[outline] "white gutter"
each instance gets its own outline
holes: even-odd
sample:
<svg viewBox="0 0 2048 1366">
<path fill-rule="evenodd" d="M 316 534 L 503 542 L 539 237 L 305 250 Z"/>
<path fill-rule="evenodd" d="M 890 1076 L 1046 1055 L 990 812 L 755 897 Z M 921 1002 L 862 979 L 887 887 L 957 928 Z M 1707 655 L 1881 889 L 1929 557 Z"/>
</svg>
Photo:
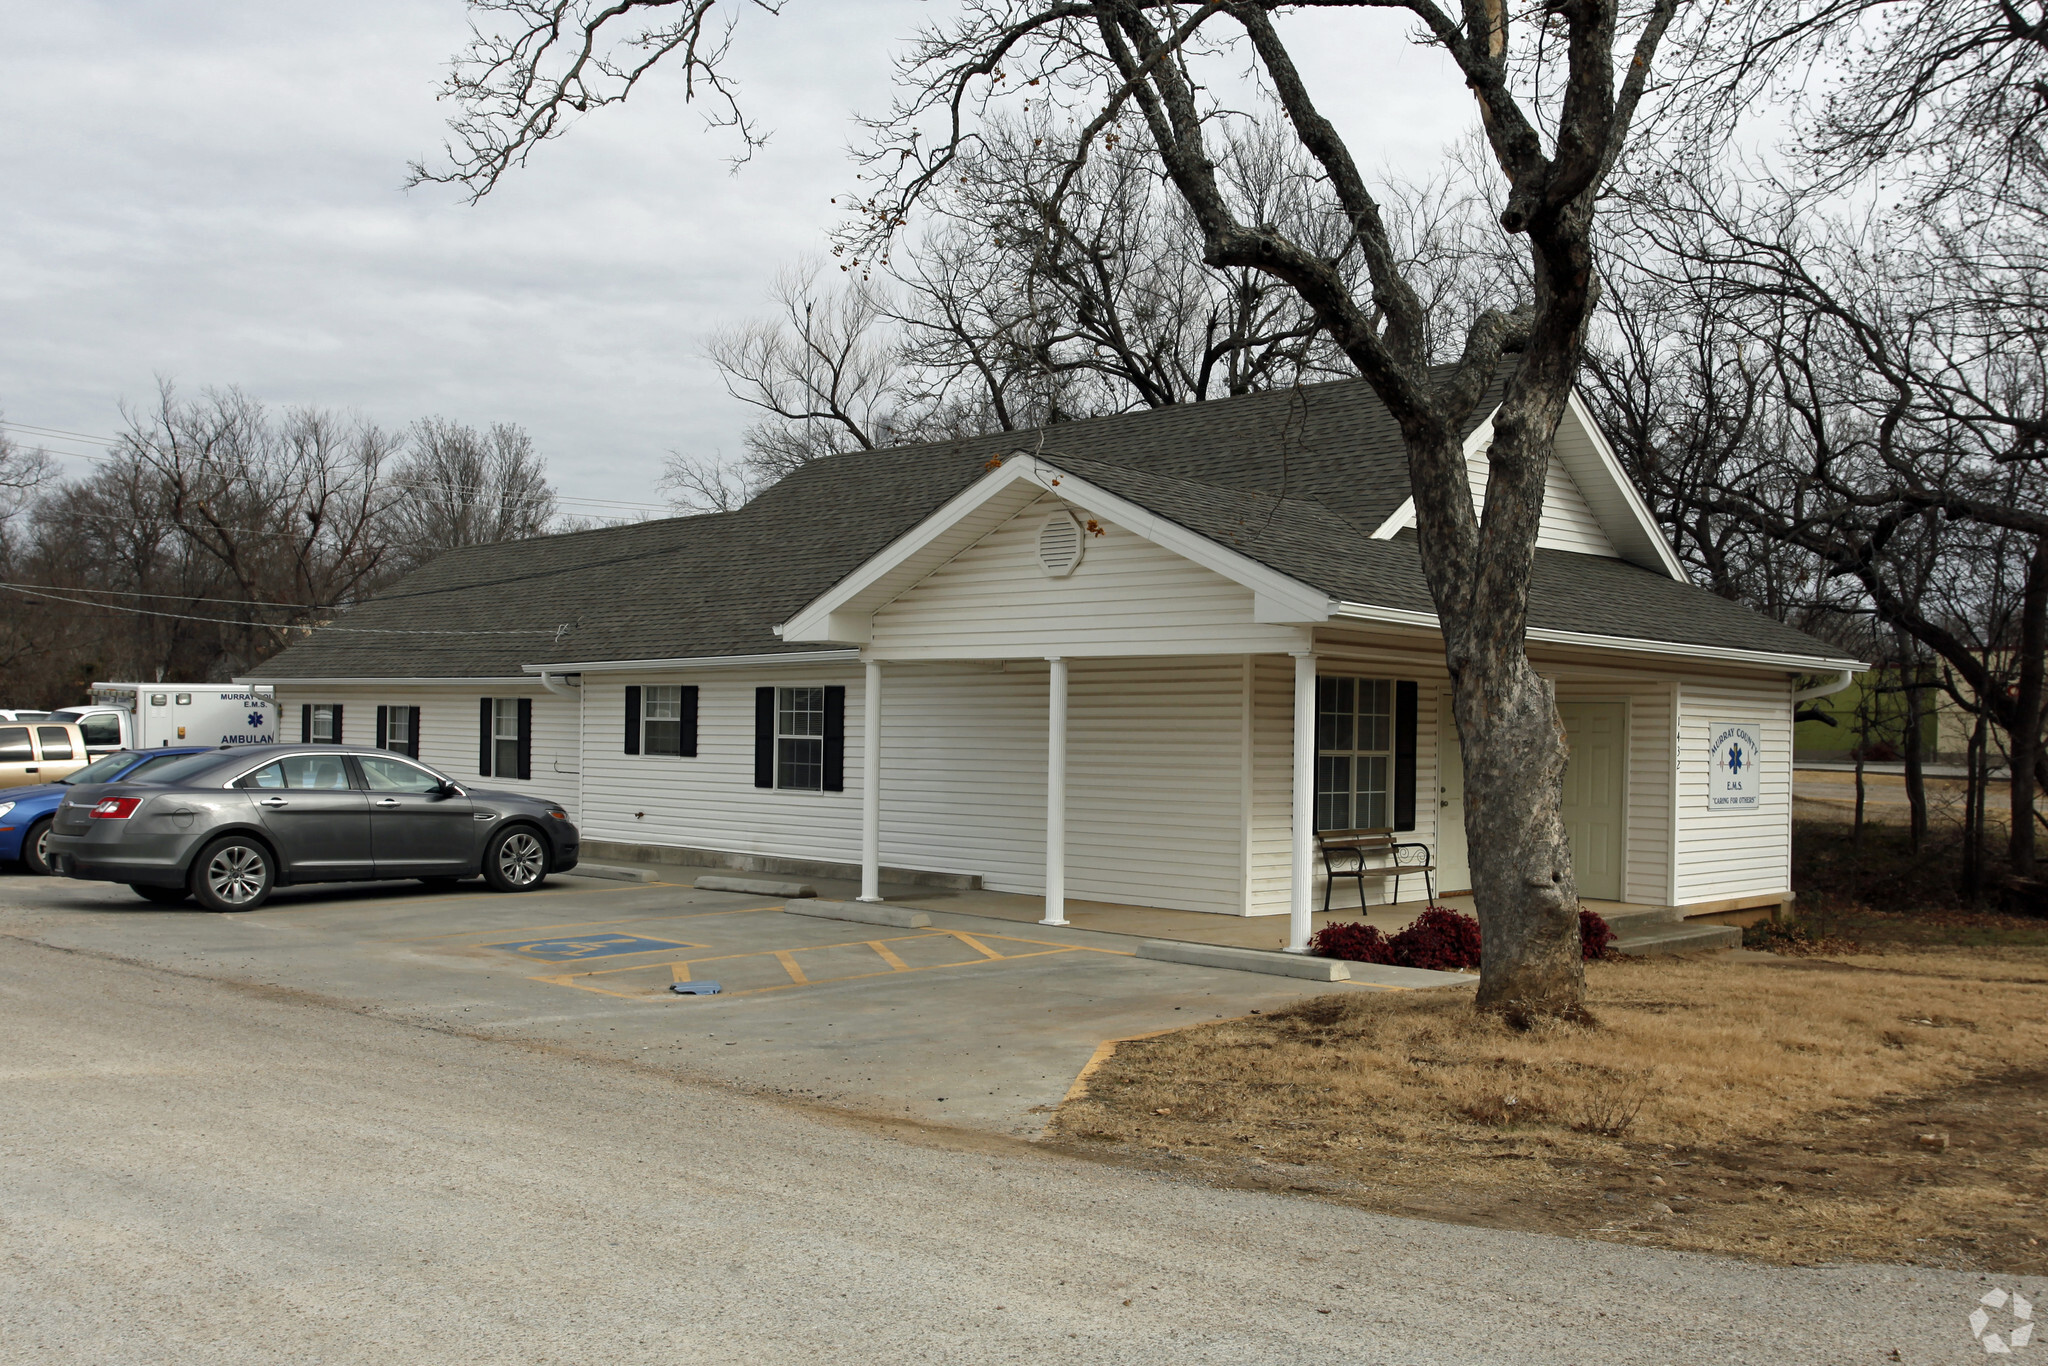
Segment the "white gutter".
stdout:
<svg viewBox="0 0 2048 1366">
<path fill-rule="evenodd" d="M 1833 681 L 1795 692 L 1792 699 L 1794 705 L 1836 694 L 1847 688 L 1853 680 L 1856 669 L 1845 668 L 1839 671 L 1839 676 Z"/>
<path fill-rule="evenodd" d="M 236 677 L 230 681 L 238 685 L 275 687 L 280 686 L 358 686 L 367 687 L 390 686 L 463 686 L 473 684 L 531 684 L 534 678 L 527 675 L 484 677 L 453 676 L 397 677 L 355 675 L 343 677 L 271 678 Z"/>
<path fill-rule="evenodd" d="M 820 664 L 858 661 L 861 657 L 859 649 L 847 648 L 815 651 L 797 651 L 731 656 L 573 662 L 522 666 L 530 674 L 552 674 L 643 671 L 679 669 L 768 667 L 791 664 Z"/>
<path fill-rule="evenodd" d="M 540 682 L 551 694 L 573 699 L 581 699 L 581 681 L 570 683 L 568 674 L 558 677 L 544 668 L 540 673 Z"/>
<path fill-rule="evenodd" d="M 1805 671 L 1825 669 L 1851 673 L 1867 668 L 1864 662 L 1836 657 L 1818 657 L 1549 629 L 1531 628 L 1524 633 L 1529 642 L 1676 656 Z M 1364 603 L 1339 603 L 1332 620 L 1351 619 L 1441 630 L 1436 613 L 1375 607 Z"/>
</svg>

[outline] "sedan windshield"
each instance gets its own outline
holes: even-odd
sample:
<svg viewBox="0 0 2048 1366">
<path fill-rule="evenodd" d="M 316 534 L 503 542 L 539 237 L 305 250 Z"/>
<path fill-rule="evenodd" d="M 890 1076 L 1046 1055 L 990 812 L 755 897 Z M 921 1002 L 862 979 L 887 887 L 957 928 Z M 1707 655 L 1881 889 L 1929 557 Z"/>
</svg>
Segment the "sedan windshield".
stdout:
<svg viewBox="0 0 2048 1366">
<path fill-rule="evenodd" d="M 136 751 L 119 751 L 104 756 L 67 776 L 56 780 L 63 784 L 92 784 L 112 781 L 115 775 L 134 762 L 138 756 Z"/>
</svg>

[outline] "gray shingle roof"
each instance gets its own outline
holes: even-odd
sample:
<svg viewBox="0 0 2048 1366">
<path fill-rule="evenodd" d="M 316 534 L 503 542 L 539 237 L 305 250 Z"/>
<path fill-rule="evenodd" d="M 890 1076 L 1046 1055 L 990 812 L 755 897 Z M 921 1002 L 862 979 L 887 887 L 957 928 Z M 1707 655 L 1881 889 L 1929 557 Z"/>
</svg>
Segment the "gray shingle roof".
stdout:
<svg viewBox="0 0 2048 1366">
<path fill-rule="evenodd" d="M 515 676 L 528 664 L 766 654 L 818 648 L 782 642 L 771 630 L 983 475 L 990 460 L 1022 449 L 1343 600 L 1417 611 L 1431 610 L 1412 534 L 1377 542 L 1368 536 L 1408 495 L 1404 450 L 1395 423 L 1362 380 L 1338 382 L 1064 424 L 1051 428 L 829 457 L 792 474 L 739 511 L 657 521 L 451 551 L 250 673 L 255 679 Z M 1829 646 L 1746 608 L 1622 562 L 1542 550 L 1532 591 L 1531 625 L 1672 642 L 1832 656 Z M 1473 427 L 1497 404 L 1505 370 L 1468 420 Z"/>
</svg>

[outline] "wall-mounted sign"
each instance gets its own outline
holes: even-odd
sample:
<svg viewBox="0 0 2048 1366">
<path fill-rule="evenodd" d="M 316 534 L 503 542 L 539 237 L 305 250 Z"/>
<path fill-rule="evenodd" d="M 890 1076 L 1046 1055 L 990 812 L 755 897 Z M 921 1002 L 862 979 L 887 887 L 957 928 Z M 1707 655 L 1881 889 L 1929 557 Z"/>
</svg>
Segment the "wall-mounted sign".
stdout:
<svg viewBox="0 0 2048 1366">
<path fill-rule="evenodd" d="M 1734 811 L 1759 809 L 1761 792 L 1761 725 L 1731 725 L 1719 729 L 1713 740 L 1709 781 L 1709 809 Z"/>
</svg>

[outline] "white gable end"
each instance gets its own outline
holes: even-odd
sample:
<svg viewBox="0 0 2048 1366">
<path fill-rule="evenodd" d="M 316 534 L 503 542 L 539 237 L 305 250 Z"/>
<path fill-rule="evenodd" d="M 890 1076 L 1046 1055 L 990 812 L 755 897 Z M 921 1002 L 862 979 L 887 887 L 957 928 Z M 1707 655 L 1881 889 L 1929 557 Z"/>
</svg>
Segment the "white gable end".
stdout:
<svg viewBox="0 0 2048 1366">
<path fill-rule="evenodd" d="M 868 648 L 876 656 L 899 659 L 1131 656 L 1219 651 L 1262 652 L 1300 648 L 1298 629 L 1257 622 L 1254 591 L 1120 526 L 1047 493 L 874 612 Z M 1050 519 L 1060 527 L 1069 515 L 1082 530 L 1079 559 L 1048 564 L 1042 535 Z"/>
<path fill-rule="evenodd" d="M 1622 558 L 1561 457 L 1554 454 L 1546 473 L 1544 504 L 1537 542 L 1540 547 L 1615 558 Z M 1482 444 L 1467 449 L 1467 474 L 1476 515 L 1483 516 L 1489 468 L 1488 457 L 1492 431 L 1490 423 L 1482 428 Z"/>
<path fill-rule="evenodd" d="M 1623 559 L 1683 580 L 1683 571 L 1641 499 L 1575 394 L 1557 432 L 1553 457 L 1546 474 L 1544 509 L 1538 532 L 1538 547 Z M 1483 515 L 1493 429 L 1490 418 L 1466 442 L 1467 474 L 1476 514 Z M 1414 525 L 1413 499 L 1409 499 L 1373 535 L 1385 540 Z"/>
</svg>

